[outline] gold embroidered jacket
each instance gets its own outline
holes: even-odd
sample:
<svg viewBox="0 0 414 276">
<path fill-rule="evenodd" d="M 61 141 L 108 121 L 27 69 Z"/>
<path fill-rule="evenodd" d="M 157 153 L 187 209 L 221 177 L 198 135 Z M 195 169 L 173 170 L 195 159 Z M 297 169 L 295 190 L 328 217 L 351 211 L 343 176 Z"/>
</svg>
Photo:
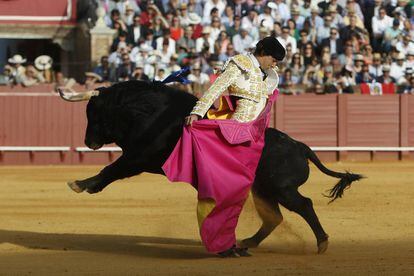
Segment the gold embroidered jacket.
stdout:
<svg viewBox="0 0 414 276">
<path fill-rule="evenodd" d="M 228 90 L 229 94 L 235 96 L 253 101 L 253 102 L 258 103 L 269 94 L 271 94 L 277 86 L 278 82 L 278 77 L 275 69 L 271 69 L 267 70 L 268 77 L 263 82 L 263 75 L 259 67 L 255 65 L 251 54 L 239 54 L 229 59 L 223 67 L 222 73 L 205 93 L 201 99 L 196 104 L 191 113 L 203 117 L 214 102 L 225 90 Z"/>
</svg>

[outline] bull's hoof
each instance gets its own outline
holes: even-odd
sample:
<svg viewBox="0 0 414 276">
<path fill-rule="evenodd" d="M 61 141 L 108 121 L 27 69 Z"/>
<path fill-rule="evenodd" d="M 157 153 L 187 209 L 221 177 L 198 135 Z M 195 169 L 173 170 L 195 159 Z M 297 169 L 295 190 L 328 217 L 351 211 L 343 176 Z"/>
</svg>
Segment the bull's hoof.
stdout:
<svg viewBox="0 0 414 276">
<path fill-rule="evenodd" d="M 245 239 L 240 242 L 239 245 L 242 248 L 257 248 L 259 244 L 260 243 L 258 243 L 252 238 L 247 238 L 249 239 Z"/>
<path fill-rule="evenodd" d="M 102 190 L 98 188 L 89 188 L 85 190 L 87 191 L 86 192 L 90 194 L 94 194 L 99 192 Z"/>
<path fill-rule="evenodd" d="M 328 239 L 325 240 L 318 243 L 318 254 L 323 254 L 328 248 Z"/>
<path fill-rule="evenodd" d="M 78 185 L 77 181 L 73 181 L 75 182 L 69 182 L 66 184 L 70 187 L 69 188 L 73 190 L 74 192 L 79 193 L 83 192 L 85 189 L 82 187 Z"/>
</svg>

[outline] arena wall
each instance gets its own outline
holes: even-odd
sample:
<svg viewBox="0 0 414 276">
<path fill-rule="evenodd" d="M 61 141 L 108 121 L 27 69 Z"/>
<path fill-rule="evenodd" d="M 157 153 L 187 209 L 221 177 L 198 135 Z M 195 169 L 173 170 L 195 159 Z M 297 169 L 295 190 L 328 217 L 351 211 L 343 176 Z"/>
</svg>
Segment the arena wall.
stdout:
<svg viewBox="0 0 414 276">
<path fill-rule="evenodd" d="M 381 96 L 359 95 L 321 95 L 307 94 L 298 96 L 280 96 L 274 107 L 271 125 L 308 144 L 313 147 L 328 147 L 328 150 L 316 152 L 325 161 L 347 160 L 352 161 L 369 161 L 414 159 L 413 151 L 371 150 L 339 150 L 329 148 L 358 147 L 384 147 L 401 148 L 414 147 L 414 95 L 385 95 Z M 85 164 L 106 164 L 116 159 L 121 153 L 110 144 L 103 151 L 93 152 L 86 149 L 83 142 L 86 125 L 86 102 L 69 103 L 62 100 L 54 93 L 40 93 L 36 91 L 21 93 L 0 92 L 0 108 L 1 112 L 0 123 L 0 164 L 4 165 Z"/>
</svg>

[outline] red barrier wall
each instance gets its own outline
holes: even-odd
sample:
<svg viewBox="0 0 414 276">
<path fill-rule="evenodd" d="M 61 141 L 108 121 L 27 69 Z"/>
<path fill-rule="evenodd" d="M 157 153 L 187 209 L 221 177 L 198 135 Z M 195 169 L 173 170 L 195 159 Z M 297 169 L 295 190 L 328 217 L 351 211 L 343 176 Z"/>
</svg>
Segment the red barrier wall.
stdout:
<svg viewBox="0 0 414 276">
<path fill-rule="evenodd" d="M 414 147 L 414 95 L 385 95 L 381 96 L 359 95 L 301 95 L 299 96 L 280 96 L 274 107 L 272 125 L 290 135 L 294 138 L 304 142 L 311 146 L 376 146 Z M 54 93 L 44 93 L 30 96 L 26 93 L 22 95 L 5 93 L 0 93 L 0 146 L 66 146 L 71 147 L 71 152 L 0 152 L 0 164 L 6 165 L 19 164 L 105 164 L 114 161 L 120 153 L 96 152 L 90 152 L 80 153 L 75 151 L 75 147 L 84 147 L 84 138 L 86 126 L 86 102 L 70 103 L 63 101 Z M 324 160 L 334 161 L 339 160 L 385 160 L 414 159 L 414 154 L 409 152 L 368 152 L 318 152 L 319 156 Z"/>
</svg>

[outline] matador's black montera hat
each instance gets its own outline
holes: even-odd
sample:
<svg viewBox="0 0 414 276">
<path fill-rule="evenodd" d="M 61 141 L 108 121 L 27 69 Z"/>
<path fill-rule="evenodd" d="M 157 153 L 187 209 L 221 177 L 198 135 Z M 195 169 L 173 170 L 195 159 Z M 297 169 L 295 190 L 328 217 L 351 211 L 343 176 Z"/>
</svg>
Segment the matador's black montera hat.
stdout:
<svg viewBox="0 0 414 276">
<path fill-rule="evenodd" d="M 285 48 L 279 41 L 276 37 L 272 36 L 268 36 L 259 41 L 256 45 L 256 49 L 260 51 L 261 50 L 263 54 L 268 55 L 269 55 L 275 58 L 276 60 L 281 61 L 285 58 L 286 52 Z"/>
</svg>

